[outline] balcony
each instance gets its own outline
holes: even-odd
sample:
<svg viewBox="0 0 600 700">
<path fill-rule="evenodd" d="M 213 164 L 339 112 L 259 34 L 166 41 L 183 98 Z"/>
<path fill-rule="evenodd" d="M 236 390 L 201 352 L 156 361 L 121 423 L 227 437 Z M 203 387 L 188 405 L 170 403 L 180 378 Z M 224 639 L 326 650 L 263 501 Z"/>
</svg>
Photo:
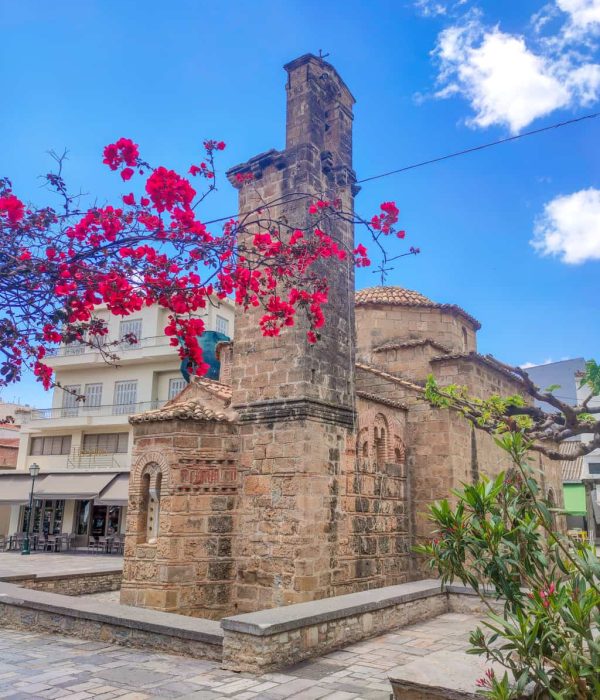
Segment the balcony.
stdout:
<svg viewBox="0 0 600 700">
<path fill-rule="evenodd" d="M 118 404 L 95 406 L 82 405 L 74 407 L 35 409 L 22 420 L 23 424 L 36 424 L 35 428 L 48 427 L 45 423 L 41 426 L 42 422 L 56 421 L 58 425 L 66 426 L 71 425 L 82 425 L 99 422 L 103 424 L 111 424 L 109 422 L 126 423 L 128 416 L 161 407 L 166 403 L 166 399 L 128 404 Z M 109 419 L 97 421 L 93 419 Z"/>
<path fill-rule="evenodd" d="M 170 345 L 170 338 L 164 335 L 141 338 L 137 343 L 120 342 L 115 344 L 107 344 L 96 347 L 76 343 L 53 348 L 48 351 L 47 356 L 54 368 L 69 367 L 69 368 L 84 367 L 97 363 L 107 364 L 104 354 L 115 355 L 119 357 L 118 364 L 128 364 L 155 360 L 158 357 L 171 356 L 175 362 L 179 360 L 176 349 Z"/>
<path fill-rule="evenodd" d="M 82 449 L 74 449 L 67 460 L 67 469 L 88 470 L 121 470 L 124 468 L 129 468 L 129 458 L 127 454 L 121 453 L 96 452 L 86 451 Z"/>
</svg>

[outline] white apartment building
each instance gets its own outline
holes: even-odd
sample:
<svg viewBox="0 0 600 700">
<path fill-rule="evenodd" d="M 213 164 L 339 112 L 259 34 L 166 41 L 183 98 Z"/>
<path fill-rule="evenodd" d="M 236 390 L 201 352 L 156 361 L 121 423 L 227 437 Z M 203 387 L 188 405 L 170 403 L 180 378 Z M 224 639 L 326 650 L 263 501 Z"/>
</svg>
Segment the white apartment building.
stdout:
<svg viewBox="0 0 600 700">
<path fill-rule="evenodd" d="M 124 533 L 132 443 L 129 416 L 161 405 L 178 394 L 185 385 L 176 348 L 172 347 L 163 332 L 168 312 L 155 305 L 125 319 L 112 315 L 106 310 L 97 313 L 106 317 L 109 331 L 107 341 L 122 339 L 130 333 L 140 340 L 135 345 L 122 341 L 112 350 L 120 359 L 114 364 L 107 363 L 100 351 L 84 345 L 73 344 L 60 347 L 48 362 L 55 370 L 57 380 L 65 387 L 86 397 L 85 402 L 77 402 L 74 395 L 58 388 L 54 390 L 51 408 L 33 409 L 21 427 L 17 467 L 11 474 L 0 474 L 0 525 L 7 523 L 0 535 L 9 536 L 25 532 L 28 527 L 31 480 L 28 470 L 32 461 L 39 465 L 40 473 L 35 482 L 32 534 L 75 534 L 75 546 L 85 546 L 91 538 Z M 215 299 L 201 314 L 207 330 L 233 337 L 234 307 L 231 301 Z"/>
</svg>

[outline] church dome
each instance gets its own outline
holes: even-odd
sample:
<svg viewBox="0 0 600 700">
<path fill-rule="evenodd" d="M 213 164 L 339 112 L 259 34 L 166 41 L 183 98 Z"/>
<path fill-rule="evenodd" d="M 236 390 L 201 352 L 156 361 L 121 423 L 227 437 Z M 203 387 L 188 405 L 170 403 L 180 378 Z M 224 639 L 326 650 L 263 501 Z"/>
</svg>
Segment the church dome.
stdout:
<svg viewBox="0 0 600 700">
<path fill-rule="evenodd" d="M 358 290 L 355 295 L 355 303 L 357 306 L 369 304 L 383 304 L 409 306 L 431 306 L 434 302 L 417 291 L 411 290 L 397 286 L 377 286 Z"/>
<path fill-rule="evenodd" d="M 461 317 L 470 322 L 477 331 L 482 325 L 472 316 L 457 305 L 438 303 L 416 291 L 397 286 L 374 286 L 355 291 L 355 306 L 358 307 L 386 305 L 391 306 L 418 307 L 443 310 Z"/>
</svg>

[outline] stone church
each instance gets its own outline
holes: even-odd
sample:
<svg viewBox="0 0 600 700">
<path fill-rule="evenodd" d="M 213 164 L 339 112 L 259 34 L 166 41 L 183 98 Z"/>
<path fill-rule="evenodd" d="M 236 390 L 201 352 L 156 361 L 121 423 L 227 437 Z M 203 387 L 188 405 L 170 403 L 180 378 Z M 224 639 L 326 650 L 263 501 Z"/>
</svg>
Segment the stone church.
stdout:
<svg viewBox="0 0 600 700">
<path fill-rule="evenodd" d="M 332 261 L 325 271 L 331 290 L 320 341 L 310 346 L 303 323 L 286 329 L 279 337 L 262 337 L 255 311 L 237 313 L 234 342 L 219 345 L 220 380 L 196 378 L 164 408 L 133 416 L 134 446 L 121 603 L 198 616 L 214 618 L 406 582 L 428 575 L 423 565 L 411 548 L 429 532 L 425 506 L 484 473 L 491 475 L 508 466 L 493 441 L 452 411 L 430 408 L 415 390 L 432 373 L 441 384 L 461 383 L 477 396 L 520 392 L 520 380 L 490 357 L 477 354 L 478 321 L 455 304 L 434 302 L 418 292 L 396 287 L 374 287 L 355 292 L 352 261 Z M 318 57 L 305 55 L 287 64 L 287 121 L 285 150 L 264 152 L 227 173 L 239 193 L 239 212 L 252 211 L 262 199 L 283 201 L 274 215 L 301 229 L 309 225 L 306 200 L 285 196 L 299 191 L 330 200 L 340 198 L 348 211 L 358 190 L 352 164 L 353 96 L 334 68 Z M 558 499 L 561 492 L 558 464 L 542 464 L 544 489 Z M 353 227 L 336 219 L 334 235 L 353 249 Z"/>
</svg>

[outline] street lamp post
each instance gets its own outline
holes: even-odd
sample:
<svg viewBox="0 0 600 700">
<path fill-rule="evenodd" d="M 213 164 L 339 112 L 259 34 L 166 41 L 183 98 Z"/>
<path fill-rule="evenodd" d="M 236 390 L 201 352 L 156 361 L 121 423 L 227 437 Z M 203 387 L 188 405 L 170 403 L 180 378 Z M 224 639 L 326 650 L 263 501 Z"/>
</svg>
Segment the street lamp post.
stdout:
<svg viewBox="0 0 600 700">
<path fill-rule="evenodd" d="M 33 517 L 33 501 L 35 480 L 41 470 L 37 463 L 32 463 L 29 468 L 29 472 L 32 478 L 30 497 L 29 502 L 29 514 L 27 528 L 23 542 L 21 553 L 23 555 L 30 555 L 30 539 Z"/>
</svg>

